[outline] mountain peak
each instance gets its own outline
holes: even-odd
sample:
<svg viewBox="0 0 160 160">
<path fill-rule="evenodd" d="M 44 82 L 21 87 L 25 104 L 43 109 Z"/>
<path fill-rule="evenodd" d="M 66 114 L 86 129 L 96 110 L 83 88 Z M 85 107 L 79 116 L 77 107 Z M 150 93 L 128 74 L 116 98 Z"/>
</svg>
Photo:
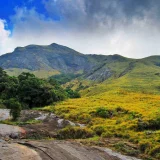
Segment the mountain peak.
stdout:
<svg viewBox="0 0 160 160">
<path fill-rule="evenodd" d="M 59 44 L 55 43 L 51 43 L 50 46 L 61 46 Z"/>
</svg>

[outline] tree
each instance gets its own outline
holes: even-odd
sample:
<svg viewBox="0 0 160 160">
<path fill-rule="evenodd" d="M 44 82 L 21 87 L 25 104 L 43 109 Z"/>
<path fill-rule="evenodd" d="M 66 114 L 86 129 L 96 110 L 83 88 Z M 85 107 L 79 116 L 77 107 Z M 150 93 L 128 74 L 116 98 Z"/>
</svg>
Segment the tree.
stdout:
<svg viewBox="0 0 160 160">
<path fill-rule="evenodd" d="M 69 98 L 80 98 L 80 94 L 76 91 L 74 91 L 68 87 L 67 89 L 66 87 L 66 91 L 67 93 Z"/>
<path fill-rule="evenodd" d="M 1 68 L 0 69 L 0 99 L 7 107 L 11 109 L 11 115 L 12 113 L 14 119 L 20 115 L 21 105 L 23 109 L 25 108 L 42 107 L 50 104 L 54 102 L 62 101 L 68 97 L 71 98 L 78 98 L 80 95 L 76 92 L 68 88 L 67 90 L 63 89 L 57 81 L 53 79 L 46 80 L 37 78 L 34 74 L 22 72 L 18 77 L 12 77 L 7 75 L 5 71 Z"/>
<path fill-rule="evenodd" d="M 18 93 L 21 103 L 27 104 L 29 108 L 36 107 L 40 107 L 51 104 L 51 103 L 64 100 L 66 97 L 66 93 L 62 87 L 57 83 L 53 79 L 48 81 L 39 79 L 32 74 L 28 73 L 23 73 L 18 77 L 19 81 L 19 86 Z"/>
<path fill-rule="evenodd" d="M 41 96 L 43 92 L 43 81 L 33 75 L 34 74 L 28 73 L 23 73 L 18 76 L 19 84 L 18 92 L 19 98 L 21 102 L 27 104 L 29 108 L 35 107 L 39 106 L 37 107 L 41 106 L 41 102 L 42 98 Z"/>
<path fill-rule="evenodd" d="M 16 99 L 12 98 L 10 99 L 5 101 L 4 104 L 8 107 L 6 108 L 10 109 L 10 114 L 12 117 L 12 118 L 14 121 L 17 120 L 17 119 L 20 115 L 22 107 L 21 109 L 21 105 Z"/>
</svg>

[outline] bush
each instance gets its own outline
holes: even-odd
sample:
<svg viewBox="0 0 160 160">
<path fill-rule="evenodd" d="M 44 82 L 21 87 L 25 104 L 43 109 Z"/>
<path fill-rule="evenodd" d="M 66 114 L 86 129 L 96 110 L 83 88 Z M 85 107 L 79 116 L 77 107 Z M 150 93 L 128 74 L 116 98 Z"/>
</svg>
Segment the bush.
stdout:
<svg viewBox="0 0 160 160">
<path fill-rule="evenodd" d="M 138 119 L 137 125 L 137 129 L 138 131 L 142 131 L 148 128 L 148 123 L 143 121 L 142 119 Z"/>
<path fill-rule="evenodd" d="M 94 135 L 92 130 L 86 128 L 74 127 L 68 127 L 63 129 L 62 129 L 58 132 L 57 137 L 57 138 L 62 139 L 83 139 L 93 137 L 93 135 Z"/>
<path fill-rule="evenodd" d="M 141 119 L 138 120 L 137 126 L 137 130 L 141 131 L 144 130 L 156 130 L 160 129 L 160 118 L 159 117 L 157 118 L 152 120 L 146 121 L 146 122 Z"/>
<path fill-rule="evenodd" d="M 12 98 L 13 99 L 9 99 L 9 100 L 4 102 L 8 109 L 10 109 L 10 113 L 13 119 L 13 120 L 17 120 L 17 119 L 20 115 L 21 109 L 21 105 L 17 100 Z"/>
<path fill-rule="evenodd" d="M 145 151 L 152 145 L 148 142 L 140 142 L 139 147 L 141 152 L 143 153 L 147 152 Z"/>
<path fill-rule="evenodd" d="M 55 102 L 62 101 L 67 98 L 72 97 L 78 97 L 79 95 L 78 93 L 71 90 L 68 90 L 69 93 L 62 88 L 55 80 L 46 80 L 37 78 L 34 74 L 22 72 L 18 77 L 12 77 L 8 76 L 0 67 L 0 99 L 4 101 L 8 101 L 8 99 L 10 99 L 14 98 L 18 100 L 24 108 L 42 107 L 48 105 L 49 105 Z M 0 107 L 4 107 L 2 106 L 0 106 Z"/>
<path fill-rule="evenodd" d="M 116 112 L 121 113 L 127 114 L 129 111 L 121 107 L 117 107 L 115 110 Z"/>
<path fill-rule="evenodd" d="M 84 114 L 82 114 L 78 116 L 78 120 L 82 123 L 86 123 L 85 124 L 90 122 L 91 120 L 91 116 L 88 114 L 82 113 Z"/>
<path fill-rule="evenodd" d="M 106 109 L 107 108 L 99 107 L 101 108 L 97 108 L 96 112 L 96 116 L 98 116 L 102 118 L 110 118 L 112 116 L 112 112 Z"/>
<path fill-rule="evenodd" d="M 107 131 L 106 130 L 103 134 L 102 132 L 102 137 L 105 138 L 110 138 L 114 136 L 111 132 Z"/>
<path fill-rule="evenodd" d="M 160 129 L 160 117 L 157 118 L 153 120 L 150 120 L 148 124 L 148 128 L 147 126 L 148 129 L 156 130 Z"/>
<path fill-rule="evenodd" d="M 101 136 L 104 131 L 105 133 L 105 130 L 103 126 L 98 125 L 92 128 L 95 133 L 99 136 Z"/>
<path fill-rule="evenodd" d="M 67 87 L 65 91 L 66 91 L 69 98 L 80 98 L 81 97 L 79 93 L 76 91 L 74 91 L 68 87 Z"/>
<path fill-rule="evenodd" d="M 115 144 L 114 143 L 114 147 L 120 152 L 123 152 L 130 156 L 135 156 L 139 154 L 139 151 L 134 148 L 128 146 L 123 142 L 119 142 Z"/>
<path fill-rule="evenodd" d="M 155 147 L 150 151 L 150 153 L 149 154 L 154 157 L 158 156 L 160 153 L 160 145 L 159 145 Z"/>
</svg>

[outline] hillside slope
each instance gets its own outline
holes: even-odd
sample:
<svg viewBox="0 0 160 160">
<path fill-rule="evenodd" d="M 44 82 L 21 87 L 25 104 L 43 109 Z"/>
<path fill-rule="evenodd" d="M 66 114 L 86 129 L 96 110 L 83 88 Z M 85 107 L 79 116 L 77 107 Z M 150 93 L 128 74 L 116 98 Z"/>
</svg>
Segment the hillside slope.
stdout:
<svg viewBox="0 0 160 160">
<path fill-rule="evenodd" d="M 160 75 L 160 56 L 153 56 L 141 59 L 131 59 L 123 57 L 119 55 L 107 55 L 109 56 L 101 55 L 85 55 L 65 46 L 59 45 L 54 43 L 47 46 L 34 45 L 30 45 L 25 47 L 17 47 L 14 52 L 10 53 L 0 56 L 0 67 L 4 68 L 10 75 L 19 75 L 22 71 L 26 71 L 31 72 L 42 78 L 46 78 L 53 75 L 62 73 L 67 74 L 69 73 L 81 75 L 81 78 L 88 80 L 94 81 L 103 82 L 107 80 L 107 83 L 109 83 L 111 78 L 112 84 L 118 84 L 125 87 L 122 83 L 123 83 L 127 86 L 128 82 L 133 84 L 136 82 L 143 85 L 143 84 L 148 83 L 152 80 L 158 80 Z"/>
<path fill-rule="evenodd" d="M 12 68 L 16 68 L 34 70 L 38 70 L 43 69 L 48 70 L 52 69 L 59 70 L 65 72 L 70 72 L 75 71 L 84 70 L 89 67 L 93 67 L 91 63 L 88 64 L 88 59 L 84 55 L 77 52 L 67 47 L 59 45 L 54 43 L 48 46 L 28 45 L 30 46 L 22 47 L 17 47 L 14 51 L 13 53 L 9 53 L 1 56 L 0 59 L 0 65 L 5 69 Z"/>
<path fill-rule="evenodd" d="M 0 57 L 0 66 L 7 70 L 10 74 L 14 75 L 13 71 L 19 73 L 22 71 L 27 71 L 40 74 L 46 71 L 49 76 L 63 73 L 63 78 L 67 75 L 77 74 L 81 75 L 71 80 L 62 86 L 69 86 L 80 91 L 82 98 L 74 99 L 69 99 L 52 106 L 47 106 L 41 110 L 53 112 L 63 118 L 86 125 L 86 127 L 94 131 L 96 137 L 82 141 L 83 143 L 100 144 L 101 139 L 103 144 L 129 155 L 139 156 L 145 159 L 160 159 L 160 144 L 159 146 L 160 138 L 160 108 L 159 110 L 160 102 L 160 56 L 153 56 L 141 59 L 131 59 L 123 57 L 119 55 L 111 55 L 107 56 L 101 55 L 84 55 L 64 46 L 53 44 L 46 46 L 31 45 L 23 48 L 18 48 L 12 53 L 4 55 Z M 61 78 L 62 76 L 56 76 Z"/>
<path fill-rule="evenodd" d="M 105 67 L 101 70 L 99 74 L 94 75 L 93 72 L 95 69 L 99 69 L 98 67 L 102 68 L 101 64 L 105 58 L 105 56 L 91 56 L 93 55 L 88 56 L 80 53 L 74 50 L 64 46 L 53 43 L 53 44 L 47 46 L 31 45 L 24 47 L 18 47 L 13 51 L 15 52 L 10 53 L 0 56 L 0 67 L 5 68 L 8 73 L 12 75 L 16 75 L 20 72 L 19 70 L 25 71 L 26 70 L 33 72 L 38 71 L 39 74 L 40 72 L 45 70 L 47 71 L 51 71 L 67 73 L 81 73 L 86 74 L 86 78 L 88 75 L 88 79 L 92 79 L 94 80 L 101 79 L 105 79 L 111 75 L 110 70 Z M 103 74 L 102 73 L 106 68 L 105 74 Z M 101 77 L 98 76 L 101 74 Z M 51 76 L 50 73 L 49 76 Z"/>
</svg>

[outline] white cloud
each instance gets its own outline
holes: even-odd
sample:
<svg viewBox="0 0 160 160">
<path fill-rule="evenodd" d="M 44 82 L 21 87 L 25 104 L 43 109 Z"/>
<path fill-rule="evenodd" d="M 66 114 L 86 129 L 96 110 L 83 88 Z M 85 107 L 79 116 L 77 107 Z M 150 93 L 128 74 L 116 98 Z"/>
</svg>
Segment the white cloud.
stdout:
<svg viewBox="0 0 160 160">
<path fill-rule="evenodd" d="M 6 29 L 6 25 L 7 25 L 5 20 L 0 19 L 0 53 L 4 53 L 10 50 L 9 48 L 10 46 L 7 47 L 9 39 L 11 38 L 9 38 L 10 34 L 10 31 Z"/>
<path fill-rule="evenodd" d="M 9 51 L 11 52 L 15 47 L 20 46 L 25 46 L 31 44 L 35 44 L 46 45 L 52 43 L 58 43 L 70 47 L 79 51 L 83 53 L 90 54 L 120 54 L 124 56 L 129 57 L 139 58 L 151 55 L 155 55 L 160 53 L 160 49 L 159 45 L 160 39 L 160 30 L 159 28 L 160 24 L 157 20 L 154 15 L 155 9 L 147 11 L 143 11 L 143 17 L 139 17 L 135 16 L 131 17 L 128 22 L 126 15 L 123 12 L 122 8 L 117 8 L 117 12 L 121 15 L 116 14 L 116 22 L 114 18 L 115 17 L 107 16 L 102 12 L 94 13 L 91 15 L 88 14 L 84 4 L 82 0 L 78 0 L 75 2 L 81 7 L 77 8 L 77 5 L 73 4 L 72 0 L 62 0 L 56 1 L 50 0 L 45 4 L 49 14 L 52 14 L 52 6 L 54 9 L 54 3 L 59 1 L 60 10 L 55 12 L 60 12 L 61 17 L 61 21 L 55 21 L 51 18 L 47 18 L 42 14 L 37 13 L 35 9 L 19 8 L 16 9 L 16 14 L 12 16 L 11 20 L 14 25 L 13 33 L 11 37 L 9 37 L 11 31 L 5 29 L 6 22 L 0 19 L 0 52 L 3 54 Z M 64 2 L 63 7 L 61 4 Z M 114 5 L 115 9 L 116 7 L 115 3 Z M 109 7 L 109 4 L 106 5 Z M 69 2 L 67 6 L 67 2 Z"/>
</svg>

